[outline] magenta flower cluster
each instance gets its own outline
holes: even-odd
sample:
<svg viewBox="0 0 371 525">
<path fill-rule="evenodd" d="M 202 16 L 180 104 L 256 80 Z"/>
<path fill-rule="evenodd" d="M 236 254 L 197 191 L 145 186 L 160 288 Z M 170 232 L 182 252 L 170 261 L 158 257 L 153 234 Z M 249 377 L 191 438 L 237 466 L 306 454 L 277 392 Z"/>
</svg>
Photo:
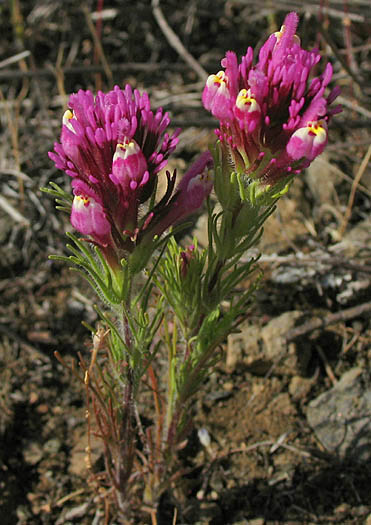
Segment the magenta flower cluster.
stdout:
<svg viewBox="0 0 371 525">
<path fill-rule="evenodd" d="M 158 208 L 158 218 L 150 210 L 144 219 L 140 217 L 141 207 L 151 196 L 154 190 L 157 174 L 166 166 L 168 157 L 175 149 L 178 142 L 179 128 L 171 136 L 167 131 L 170 121 L 168 114 L 159 109 L 153 113 L 147 93 L 141 94 L 127 85 L 124 90 L 116 87 L 106 94 L 99 92 L 95 98 L 90 91 L 81 91 L 70 96 L 68 109 L 64 114 L 60 143 L 55 143 L 53 152 L 48 153 L 58 169 L 64 170 L 71 177 L 74 196 L 71 214 L 71 222 L 74 228 L 107 251 L 113 251 L 119 257 L 132 250 L 140 229 L 153 229 L 153 235 L 160 234 L 168 227 L 197 209 L 211 188 L 209 179 L 203 175 L 211 165 L 211 155 L 202 156 L 197 165 L 184 178 L 189 184 L 182 181 L 174 194 L 174 176 L 172 180 L 171 190 Z M 196 185 L 201 184 L 196 201 L 192 196 Z"/>
<path fill-rule="evenodd" d="M 250 46 L 239 64 L 235 53 L 229 50 L 221 63 L 224 70 L 208 77 L 202 98 L 204 107 L 212 113 L 220 122 L 220 129 L 215 130 L 222 145 L 232 157 L 236 171 L 258 180 L 264 185 L 270 186 L 292 173 L 298 173 L 323 151 L 328 141 L 327 123 L 331 115 L 342 110 L 339 106 L 330 109 L 330 105 L 339 94 L 340 89 L 336 86 L 326 98 L 325 91 L 332 77 L 332 66 L 328 63 L 323 74 L 310 80 L 310 76 L 321 57 L 317 50 L 307 51 L 301 48 L 300 41 L 295 33 L 298 22 L 298 15 L 293 12 L 287 15 L 280 31 L 271 35 L 260 50 L 258 62 L 253 66 L 253 50 Z"/>
</svg>

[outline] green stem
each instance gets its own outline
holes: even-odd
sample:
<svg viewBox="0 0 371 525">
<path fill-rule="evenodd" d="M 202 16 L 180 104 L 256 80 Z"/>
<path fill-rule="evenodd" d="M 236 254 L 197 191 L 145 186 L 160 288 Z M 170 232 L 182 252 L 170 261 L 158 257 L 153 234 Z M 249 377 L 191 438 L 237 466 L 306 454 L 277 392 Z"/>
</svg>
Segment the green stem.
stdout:
<svg viewBox="0 0 371 525">
<path fill-rule="evenodd" d="M 135 430 L 134 426 L 135 416 L 135 401 L 134 397 L 135 387 L 134 372 L 130 360 L 130 356 L 134 354 L 132 350 L 133 338 L 130 326 L 130 317 L 131 313 L 130 302 L 131 282 L 127 289 L 127 294 L 125 300 L 122 304 L 122 324 L 123 340 L 128 354 L 126 363 L 123 363 L 125 367 L 125 385 L 122 400 L 122 404 L 119 416 L 119 441 L 116 445 L 115 472 L 117 490 L 116 490 L 118 505 L 123 516 L 129 507 L 130 498 L 129 497 L 130 487 L 128 483 L 132 472 L 135 454 Z"/>
<path fill-rule="evenodd" d="M 174 318 L 174 328 L 173 337 L 171 341 L 168 330 L 167 323 L 164 324 L 165 330 L 165 340 L 167 344 L 168 350 L 168 383 L 167 402 L 165 422 L 164 430 L 167 435 L 173 417 L 173 413 L 175 402 L 176 386 L 175 377 L 176 357 L 176 353 L 177 345 L 176 347 L 177 336 L 176 323 Z"/>
</svg>

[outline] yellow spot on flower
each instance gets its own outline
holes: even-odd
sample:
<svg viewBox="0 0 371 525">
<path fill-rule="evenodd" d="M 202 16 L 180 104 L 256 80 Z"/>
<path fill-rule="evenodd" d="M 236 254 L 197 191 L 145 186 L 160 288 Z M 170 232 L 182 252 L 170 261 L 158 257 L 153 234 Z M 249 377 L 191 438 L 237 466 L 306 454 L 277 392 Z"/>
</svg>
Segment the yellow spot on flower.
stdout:
<svg viewBox="0 0 371 525">
<path fill-rule="evenodd" d="M 317 141 L 321 142 L 326 140 L 327 138 L 327 126 L 325 121 L 324 120 L 320 120 L 318 121 L 308 122 L 307 125 L 307 131 L 309 135 L 313 135 L 317 137 Z"/>
<path fill-rule="evenodd" d="M 128 156 L 136 154 L 140 151 L 140 148 L 138 144 L 133 140 L 122 143 L 118 143 L 116 147 L 116 150 L 114 155 L 113 160 L 114 161 L 118 158 L 126 159 Z"/>
<path fill-rule="evenodd" d="M 88 196 L 84 195 L 75 195 L 74 199 L 75 201 L 76 206 L 81 208 L 82 206 L 87 207 L 88 207 L 90 203 L 90 199 Z"/>
<path fill-rule="evenodd" d="M 74 114 L 70 109 L 66 110 L 63 116 L 62 121 L 63 125 L 65 125 L 68 129 L 74 133 L 75 133 L 75 131 L 70 121 L 76 116 Z"/>
<path fill-rule="evenodd" d="M 257 111 L 260 112 L 260 107 L 254 96 L 251 92 L 251 90 L 242 89 L 239 93 L 236 100 L 236 106 L 242 111 L 253 112 Z"/>
<path fill-rule="evenodd" d="M 212 85 L 219 87 L 227 84 L 227 77 L 224 71 L 219 71 L 216 75 L 214 74 L 209 76 L 207 80 L 207 86 L 209 87 Z"/>
</svg>

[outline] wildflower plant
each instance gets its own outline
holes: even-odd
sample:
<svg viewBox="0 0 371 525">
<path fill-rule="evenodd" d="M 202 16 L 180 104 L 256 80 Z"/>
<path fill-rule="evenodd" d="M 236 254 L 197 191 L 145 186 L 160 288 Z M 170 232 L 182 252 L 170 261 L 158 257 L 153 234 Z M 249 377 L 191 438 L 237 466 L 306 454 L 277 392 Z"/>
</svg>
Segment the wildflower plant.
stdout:
<svg viewBox="0 0 371 525">
<path fill-rule="evenodd" d="M 47 191 L 55 196 L 60 208 L 69 212 L 72 225 L 79 235 L 69 234 L 71 256 L 52 256 L 73 263 L 103 301 L 104 309 L 97 308 L 102 326 L 96 330 L 92 328 L 93 352 L 90 364 L 80 357 L 90 407 L 94 409 L 97 433 L 104 444 L 106 497 L 111 495 L 122 521 L 129 520 L 130 509 L 137 504 L 155 514 L 162 493 L 176 485 L 180 477 L 178 451 L 185 445 L 192 421 L 190 402 L 215 364 L 223 355 L 221 346 L 227 335 L 236 329 L 245 316 L 259 280 L 257 258 L 243 258 L 249 248 L 257 245 L 265 221 L 273 211 L 277 201 L 288 189 L 293 179 L 323 151 L 328 141 L 328 124 L 331 116 L 340 111 L 339 106 L 330 107 L 340 91 L 336 87 L 327 94 L 327 88 L 332 76 L 332 67 L 328 63 L 320 77 L 312 74 L 320 59 L 320 52 L 302 50 L 296 31 L 298 20 L 296 13 L 289 13 L 280 31 L 271 35 L 260 50 L 257 62 L 253 63 L 253 49 L 249 47 L 239 64 L 235 52 L 229 51 L 221 62 L 223 70 L 208 77 L 202 96 L 203 105 L 219 121 L 216 144 L 201 154 L 178 182 L 176 173 L 166 172 L 167 189 L 162 196 L 158 196 L 158 180 L 177 144 L 180 130 L 169 133 L 170 117 L 160 109 L 153 113 L 148 96 L 128 86 L 94 96 L 87 90 L 70 96 L 69 108 L 64 115 L 60 140 L 49 155 L 57 167 L 71 177 L 72 196 L 54 184 Z M 200 247 L 196 238 L 190 246 L 183 246 L 175 238 L 185 220 L 205 204 L 208 215 L 208 246 Z M 140 412 L 150 391 L 152 398 L 151 411 Z M 245 291 L 236 291 L 239 283 L 248 279 L 250 284 Z M 101 362 L 97 357 L 103 348 L 107 358 Z"/>
</svg>

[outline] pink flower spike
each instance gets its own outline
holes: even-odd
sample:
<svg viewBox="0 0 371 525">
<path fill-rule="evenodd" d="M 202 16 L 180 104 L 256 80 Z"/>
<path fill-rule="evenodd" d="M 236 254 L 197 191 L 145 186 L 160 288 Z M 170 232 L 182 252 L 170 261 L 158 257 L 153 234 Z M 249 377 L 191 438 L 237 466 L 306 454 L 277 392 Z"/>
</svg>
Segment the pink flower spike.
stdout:
<svg viewBox="0 0 371 525">
<path fill-rule="evenodd" d="M 301 47 L 300 39 L 296 34 L 299 18 L 295 12 L 291 12 L 286 17 L 280 30 L 270 36 L 260 49 L 257 64 L 253 62 L 253 50 L 250 48 L 237 69 L 233 52 L 228 52 L 222 62 L 225 71 L 209 77 L 203 93 L 203 104 L 220 122 L 216 134 L 222 145 L 226 165 L 232 162 L 231 169 L 239 173 L 247 173 L 250 179 L 261 180 L 265 185 L 275 184 L 287 176 L 289 166 L 293 170 L 303 170 L 326 146 L 328 137 L 326 125 L 332 116 L 339 111 L 338 107 L 331 108 L 330 105 L 339 94 L 339 89 L 335 87 L 326 98 L 325 92 L 333 74 L 332 65 L 328 64 L 320 76 L 314 77 L 314 69 L 321 58 L 318 50 L 307 51 Z M 276 158 L 277 162 L 267 167 L 266 158 Z M 261 158 L 261 152 L 265 152 L 268 157 Z"/>
<path fill-rule="evenodd" d="M 142 204 L 150 198 L 154 190 L 156 175 L 159 169 L 166 164 L 169 156 L 174 150 L 178 142 L 179 128 L 172 135 L 167 132 L 170 121 L 169 116 L 160 109 L 152 113 L 148 95 L 132 89 L 128 84 L 123 90 L 116 86 L 109 93 L 98 92 L 95 97 L 90 91 L 80 90 L 69 98 L 69 108 L 63 116 L 60 143 L 55 143 L 54 150 L 49 155 L 57 167 L 73 178 L 73 186 L 75 197 L 72 209 L 71 220 L 76 229 L 85 235 L 89 235 L 93 242 L 108 244 L 105 253 L 109 253 L 119 261 L 123 255 L 134 250 L 135 245 L 121 235 L 124 230 L 135 231 L 138 225 Z"/>
</svg>

